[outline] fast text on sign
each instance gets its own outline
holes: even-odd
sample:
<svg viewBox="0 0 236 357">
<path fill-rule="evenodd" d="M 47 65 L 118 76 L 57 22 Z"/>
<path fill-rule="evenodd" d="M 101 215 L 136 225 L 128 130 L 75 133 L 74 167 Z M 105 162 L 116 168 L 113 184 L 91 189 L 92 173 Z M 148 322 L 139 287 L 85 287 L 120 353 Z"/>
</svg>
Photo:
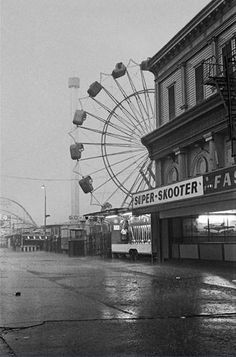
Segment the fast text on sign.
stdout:
<svg viewBox="0 0 236 357">
<path fill-rule="evenodd" d="M 204 175 L 203 179 L 204 187 L 204 193 L 207 194 L 234 189 L 236 188 L 236 167 L 234 166 L 235 167 L 231 167 L 224 169 L 220 170 Z"/>
</svg>

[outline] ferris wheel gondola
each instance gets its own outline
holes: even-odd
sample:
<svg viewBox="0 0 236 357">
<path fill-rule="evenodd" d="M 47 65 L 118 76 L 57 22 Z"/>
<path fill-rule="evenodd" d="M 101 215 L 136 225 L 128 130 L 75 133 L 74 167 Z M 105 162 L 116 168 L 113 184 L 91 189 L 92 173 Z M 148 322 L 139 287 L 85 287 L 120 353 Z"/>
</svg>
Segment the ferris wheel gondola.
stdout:
<svg viewBox="0 0 236 357">
<path fill-rule="evenodd" d="M 102 207 L 129 207 L 131 202 L 131 195 L 135 192 L 155 187 L 155 165 L 149 158 L 148 152 L 141 142 L 141 138 L 155 129 L 153 76 L 147 70 L 147 61 L 142 62 L 140 66 L 131 59 L 126 67 L 122 62 L 117 63 L 111 74 L 100 73 L 100 82 L 96 81 L 91 84 L 87 92 L 88 96 L 79 99 L 80 109 L 76 110 L 73 119 L 74 128 L 69 134 L 75 142 L 70 146 L 71 158 L 77 161 L 74 170 L 80 177 L 79 183 L 83 192 L 92 194 L 90 204 L 96 204 Z"/>
</svg>

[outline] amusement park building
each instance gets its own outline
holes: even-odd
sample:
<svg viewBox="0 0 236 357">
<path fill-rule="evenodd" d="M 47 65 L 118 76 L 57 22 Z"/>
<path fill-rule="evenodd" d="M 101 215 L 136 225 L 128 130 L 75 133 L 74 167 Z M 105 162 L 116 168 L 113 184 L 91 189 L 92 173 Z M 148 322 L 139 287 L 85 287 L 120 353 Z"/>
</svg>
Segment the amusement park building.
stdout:
<svg viewBox="0 0 236 357">
<path fill-rule="evenodd" d="M 156 188 L 133 195 L 133 213 L 138 214 L 151 213 L 152 225 L 152 246 L 160 261 L 173 258 L 188 259 L 222 260 L 229 261 L 236 260 L 236 133 L 235 125 L 236 119 L 236 0 L 213 0 L 201 11 L 159 51 L 148 62 L 148 69 L 155 75 L 156 113 L 157 129 L 142 138 L 142 143 L 147 147 L 150 158 L 156 162 Z"/>
</svg>

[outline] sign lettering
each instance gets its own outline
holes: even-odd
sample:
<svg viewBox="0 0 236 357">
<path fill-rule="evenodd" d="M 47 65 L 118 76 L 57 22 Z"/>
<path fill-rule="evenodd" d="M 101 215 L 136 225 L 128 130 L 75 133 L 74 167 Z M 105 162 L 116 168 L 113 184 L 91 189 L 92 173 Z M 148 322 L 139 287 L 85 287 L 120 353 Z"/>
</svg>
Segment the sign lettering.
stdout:
<svg viewBox="0 0 236 357">
<path fill-rule="evenodd" d="M 203 177 L 204 194 L 209 194 L 211 193 L 223 191 L 231 189 L 236 188 L 236 167 L 234 166 L 226 169 L 220 170 L 206 174 Z"/>
<path fill-rule="evenodd" d="M 173 184 L 142 192 L 133 194 L 133 198 L 132 202 L 133 204 L 133 208 L 135 208 L 147 206 L 164 203 L 180 200 L 188 198 L 191 198 L 203 195 L 203 178 L 204 177 L 200 176 L 195 178 Z"/>
</svg>

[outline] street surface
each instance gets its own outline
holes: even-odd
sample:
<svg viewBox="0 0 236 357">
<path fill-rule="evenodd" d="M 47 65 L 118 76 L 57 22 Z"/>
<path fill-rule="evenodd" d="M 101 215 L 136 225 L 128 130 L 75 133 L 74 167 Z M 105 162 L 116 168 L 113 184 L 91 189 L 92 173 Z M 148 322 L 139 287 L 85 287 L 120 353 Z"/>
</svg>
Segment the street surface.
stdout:
<svg viewBox="0 0 236 357">
<path fill-rule="evenodd" d="M 236 282 L 235 267 L 230 263 L 184 262 L 175 262 L 151 265 L 150 261 L 132 262 L 127 259 L 121 260 L 104 260 L 100 258 L 89 258 L 69 257 L 65 255 L 40 251 L 36 252 L 17 252 L 1 248 L 0 253 L 1 278 L 0 283 L 0 356 L 34 357 L 61 356 L 67 357 L 82 356 L 133 356 L 236 356 L 236 340 L 235 327 L 236 307 L 235 302 Z"/>
</svg>

